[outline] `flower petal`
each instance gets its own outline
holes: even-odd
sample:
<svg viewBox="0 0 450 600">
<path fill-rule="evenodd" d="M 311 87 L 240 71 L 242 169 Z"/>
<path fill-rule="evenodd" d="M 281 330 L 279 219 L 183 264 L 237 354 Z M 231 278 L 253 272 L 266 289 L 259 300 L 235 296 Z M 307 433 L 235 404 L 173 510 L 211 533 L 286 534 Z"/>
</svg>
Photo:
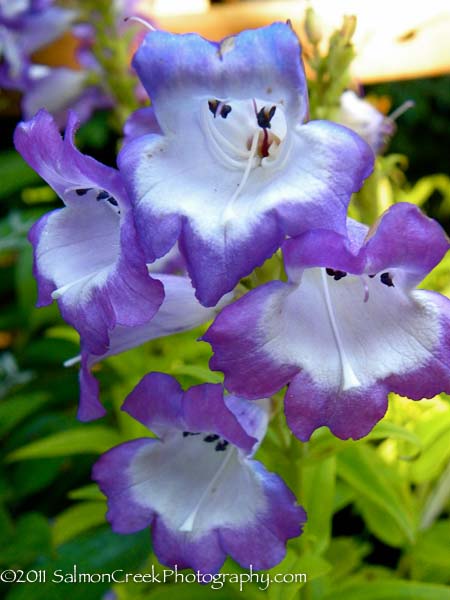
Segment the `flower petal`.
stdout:
<svg viewBox="0 0 450 600">
<path fill-rule="evenodd" d="M 151 524 L 154 517 L 154 510 L 135 502 L 128 473 L 131 462 L 137 453 L 159 444 L 158 440 L 147 438 L 142 438 L 127 442 L 113 448 L 101 456 L 93 467 L 92 476 L 93 480 L 97 481 L 102 492 L 108 496 L 108 508 L 107 517 L 116 533 L 131 533 L 141 530 Z"/>
<path fill-rule="evenodd" d="M 301 51 L 297 36 L 288 24 L 276 23 L 264 28 L 244 31 L 237 35 L 226 38 L 218 43 L 209 41 L 196 34 L 177 35 L 162 31 L 155 31 L 148 34 L 135 56 L 132 63 L 152 100 L 158 122 L 165 133 L 177 131 L 183 128 L 189 113 L 190 98 L 207 97 L 232 98 L 260 98 L 272 103 L 282 98 L 288 110 L 296 120 L 302 121 L 307 113 L 307 94 L 305 77 L 300 58 Z"/>
<path fill-rule="evenodd" d="M 78 416 L 80 420 L 85 421 L 101 417 L 105 412 L 99 400 L 99 385 L 90 372 L 92 366 L 110 356 L 115 355 L 154 339 L 194 328 L 212 319 L 220 308 L 232 299 L 230 295 L 225 296 L 217 306 L 212 308 L 205 308 L 196 300 L 192 286 L 187 277 L 157 273 L 156 278 L 163 283 L 165 296 L 161 306 L 155 315 L 144 324 L 128 327 L 116 326 L 109 331 L 109 344 L 107 350 L 101 355 L 90 353 L 87 348 L 82 348 L 81 356 L 80 383 L 80 405 Z M 164 266 L 170 268 L 179 261 L 176 256 Z"/>
<path fill-rule="evenodd" d="M 287 423 L 294 435 L 303 441 L 308 441 L 315 430 L 322 426 L 327 426 L 334 435 L 342 439 L 358 439 L 368 434 L 379 420 L 383 418 L 387 409 L 388 397 L 388 388 L 382 384 L 377 384 L 367 387 L 352 388 L 346 391 L 338 390 L 328 390 L 315 383 L 312 377 L 305 372 L 301 372 L 293 378 L 286 393 L 285 402 L 285 411 Z"/>
</svg>

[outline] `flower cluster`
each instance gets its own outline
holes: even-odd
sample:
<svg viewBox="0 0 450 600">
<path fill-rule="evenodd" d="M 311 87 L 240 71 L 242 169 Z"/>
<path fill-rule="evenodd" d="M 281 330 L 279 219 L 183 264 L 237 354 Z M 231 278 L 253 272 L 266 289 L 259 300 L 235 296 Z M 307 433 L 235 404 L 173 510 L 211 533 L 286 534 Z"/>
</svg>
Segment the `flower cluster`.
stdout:
<svg viewBox="0 0 450 600">
<path fill-rule="evenodd" d="M 95 464 L 93 476 L 109 501 L 108 518 L 116 532 L 128 533 L 152 526 L 154 550 L 162 563 L 215 573 L 229 554 L 244 567 L 271 568 L 283 558 L 287 539 L 300 535 L 306 515 L 282 480 L 253 458 L 269 423 L 271 396 L 288 384 L 284 409 L 292 432 L 303 441 L 324 424 L 340 439 L 364 437 L 384 415 L 390 390 L 417 400 L 450 389 L 449 301 L 438 294 L 414 289 L 450 247 L 442 228 L 412 205 L 396 204 L 371 228 L 346 217 L 349 200 L 372 171 L 374 158 L 371 147 L 350 129 L 328 121 L 308 121 L 308 98 L 298 39 L 289 24 L 276 24 L 211 43 L 199 36 L 150 31 L 134 57 L 134 65 L 153 105 L 132 115 L 125 127 L 125 142 L 118 159 L 118 171 L 78 152 L 73 142 L 78 119 L 71 114 L 63 140 L 53 119 L 45 110 L 18 126 L 14 139 L 19 152 L 59 195 L 65 206 L 42 217 L 30 231 L 40 306 L 57 300 L 62 316 L 81 334 L 79 419 L 88 421 L 104 415 L 97 382 L 89 370 L 96 362 L 146 341 L 215 320 L 203 337 L 214 349 L 211 367 L 225 373 L 225 385 L 204 384 L 183 391 L 173 378 L 162 373 L 148 373 L 124 402 L 123 409 L 157 436 L 132 440 L 110 450 Z M 240 280 L 281 249 L 288 281 L 270 281 L 236 300 Z"/>
<path fill-rule="evenodd" d="M 0 67 L 0 86 L 6 89 L 19 91 L 22 95 L 22 112 L 25 118 L 31 118 L 40 108 L 45 107 L 55 118 L 59 126 L 64 126 L 69 106 L 75 110 L 81 122 L 87 120 L 94 109 L 111 107 L 114 99 L 102 83 L 102 68 L 93 51 L 95 33 L 91 25 L 86 22 L 86 15 L 80 10 L 74 10 L 56 6 L 54 0 L 0 0 L 0 56 L 2 60 Z M 69 33 L 75 38 L 77 45 L 76 60 L 78 68 L 67 66 L 51 67 L 36 60 L 35 53 Z M 136 0 L 115 0 L 109 9 L 114 13 L 118 29 L 124 29 L 124 16 L 135 12 Z"/>
</svg>

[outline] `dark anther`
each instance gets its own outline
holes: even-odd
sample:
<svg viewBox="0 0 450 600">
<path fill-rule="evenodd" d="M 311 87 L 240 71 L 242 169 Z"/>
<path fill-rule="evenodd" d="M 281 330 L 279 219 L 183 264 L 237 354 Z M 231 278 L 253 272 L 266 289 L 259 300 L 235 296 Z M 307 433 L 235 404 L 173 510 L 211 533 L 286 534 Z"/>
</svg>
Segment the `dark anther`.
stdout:
<svg viewBox="0 0 450 600">
<path fill-rule="evenodd" d="M 78 196 L 82 196 L 89 192 L 92 188 L 78 188 L 80 189 L 76 189 L 75 192 Z"/>
<path fill-rule="evenodd" d="M 105 190 L 102 191 L 98 193 L 96 198 L 98 201 L 107 199 L 111 195 Z"/>
<path fill-rule="evenodd" d="M 338 281 L 343 278 L 346 277 L 347 273 L 343 271 L 337 270 L 334 273 L 334 280 L 337 281 Z"/>
<path fill-rule="evenodd" d="M 257 118 L 258 126 L 264 129 L 271 128 L 271 121 L 276 111 L 276 106 L 272 106 L 270 109 L 263 107 L 257 114 Z"/>
<path fill-rule="evenodd" d="M 374 278 L 376 275 L 377 274 L 369 274 L 369 278 Z"/>
<path fill-rule="evenodd" d="M 383 284 L 389 287 L 394 287 L 392 276 L 387 272 L 381 274 L 380 279 Z"/>
<path fill-rule="evenodd" d="M 220 111 L 219 113 L 222 118 L 226 119 L 228 115 L 232 110 L 231 106 L 230 106 L 226 104 L 222 104 L 219 100 L 215 99 L 213 100 L 208 100 L 208 105 L 210 112 L 214 115 L 214 119 L 217 115 L 217 112 L 220 105 Z"/>
<path fill-rule="evenodd" d="M 201 433 L 199 432 L 197 433 L 186 431 L 183 432 L 183 437 L 193 436 L 198 435 Z"/>
<path fill-rule="evenodd" d="M 220 439 L 220 436 L 215 434 L 208 434 L 204 439 L 205 442 L 212 442 L 216 441 Z"/>
<path fill-rule="evenodd" d="M 220 114 L 222 118 L 226 119 L 228 115 L 232 110 L 231 106 L 224 104 L 226 105 L 223 105 L 220 111 Z"/>
<path fill-rule="evenodd" d="M 220 102 L 217 100 L 208 100 L 208 106 L 210 111 L 214 116 L 215 118 L 217 110 Z"/>
<path fill-rule="evenodd" d="M 326 273 L 330 276 L 332 276 L 335 281 L 338 281 L 343 278 L 347 275 L 347 273 L 343 271 L 331 269 L 332 268 L 326 268 Z"/>
<path fill-rule="evenodd" d="M 118 206 L 118 202 L 117 201 L 113 196 L 109 196 L 107 199 L 107 200 L 110 204 L 114 206 Z"/>
<path fill-rule="evenodd" d="M 223 440 L 223 441 L 218 442 L 215 447 L 215 450 L 218 451 L 225 451 L 229 443 L 227 440 Z"/>
</svg>

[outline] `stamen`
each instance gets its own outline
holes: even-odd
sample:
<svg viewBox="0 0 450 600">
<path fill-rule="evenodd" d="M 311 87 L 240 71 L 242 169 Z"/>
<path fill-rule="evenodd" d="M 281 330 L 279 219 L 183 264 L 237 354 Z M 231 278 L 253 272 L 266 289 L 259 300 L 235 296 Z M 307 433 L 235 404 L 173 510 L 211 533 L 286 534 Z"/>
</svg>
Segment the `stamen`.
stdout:
<svg viewBox="0 0 450 600">
<path fill-rule="evenodd" d="M 352 388 L 360 386 L 361 384 L 354 371 L 346 354 L 340 334 L 333 306 L 330 295 L 327 275 L 325 269 L 321 269 L 321 275 L 324 291 L 326 305 L 329 319 L 335 340 L 341 365 L 341 387 L 342 391 L 346 391 Z"/>
<path fill-rule="evenodd" d="M 364 296 L 363 300 L 365 304 L 369 299 L 369 289 L 368 284 L 363 275 L 360 278 L 364 288 Z"/>
<path fill-rule="evenodd" d="M 202 121 L 207 134 L 206 138 L 211 147 L 212 154 L 218 156 L 226 166 L 241 170 L 243 166 L 243 159 L 247 160 L 249 154 L 247 150 L 239 148 L 233 144 L 224 136 L 218 131 L 208 113 L 209 108 L 205 107 L 202 111 Z M 230 154 L 235 156 L 242 160 L 235 160 Z"/>
<path fill-rule="evenodd" d="M 389 287 L 394 287 L 393 279 L 390 273 L 388 272 L 386 272 L 381 274 L 380 279 L 383 284 Z"/>
<path fill-rule="evenodd" d="M 96 273 L 91 273 L 91 274 L 84 276 L 57 289 L 52 292 L 51 296 L 54 300 L 58 299 L 66 292 L 74 286 L 90 279 L 96 275 Z"/>
<path fill-rule="evenodd" d="M 276 111 L 276 106 L 273 106 L 269 109 L 266 107 L 261 108 L 259 112 L 257 112 L 257 120 L 258 126 L 264 129 L 271 128 L 271 121 Z"/>
<path fill-rule="evenodd" d="M 209 443 L 212 442 L 216 441 L 220 439 L 220 436 L 216 434 L 209 434 L 202 440 Z"/>
<path fill-rule="evenodd" d="M 388 117 L 390 120 L 394 121 L 397 119 L 408 110 L 413 107 L 415 106 L 415 102 L 412 100 L 407 100 L 390 114 Z"/>
<path fill-rule="evenodd" d="M 233 205 L 235 201 L 241 193 L 248 179 L 250 173 L 253 166 L 253 162 L 257 151 L 260 132 L 256 131 L 253 136 L 250 153 L 244 173 L 240 182 L 236 190 L 227 205 L 224 212 L 224 220 L 228 221 L 236 215 L 233 209 Z"/>
<path fill-rule="evenodd" d="M 125 17 L 124 20 L 125 22 L 132 21 L 142 24 L 145 27 L 151 31 L 156 31 L 156 28 L 148 22 L 143 19 L 143 18 L 136 16 L 132 16 L 128 17 Z"/>
<path fill-rule="evenodd" d="M 79 188 L 75 190 L 75 192 L 78 196 L 82 196 L 89 192 L 92 188 Z"/>
<path fill-rule="evenodd" d="M 223 440 L 219 442 L 218 442 L 215 447 L 215 451 L 225 451 L 229 443 L 227 440 Z"/>
<path fill-rule="evenodd" d="M 235 451 L 234 446 L 230 452 L 226 453 L 225 457 L 220 466 L 200 497 L 195 507 L 184 521 L 179 528 L 179 531 L 188 532 L 192 532 L 195 520 L 202 505 L 207 498 L 209 494 L 215 491 L 215 485 L 224 471 Z"/>
<path fill-rule="evenodd" d="M 326 273 L 330 276 L 332 276 L 335 281 L 338 281 L 343 278 L 347 276 L 347 273 L 343 271 L 339 270 L 335 270 L 330 268 L 326 268 Z"/>
<path fill-rule="evenodd" d="M 200 435 L 200 432 L 194 432 L 184 431 L 183 433 L 183 437 L 193 436 Z"/>
<path fill-rule="evenodd" d="M 63 366 L 66 367 L 70 367 L 81 362 L 81 355 L 77 355 L 77 356 L 70 358 L 63 362 Z"/>
</svg>

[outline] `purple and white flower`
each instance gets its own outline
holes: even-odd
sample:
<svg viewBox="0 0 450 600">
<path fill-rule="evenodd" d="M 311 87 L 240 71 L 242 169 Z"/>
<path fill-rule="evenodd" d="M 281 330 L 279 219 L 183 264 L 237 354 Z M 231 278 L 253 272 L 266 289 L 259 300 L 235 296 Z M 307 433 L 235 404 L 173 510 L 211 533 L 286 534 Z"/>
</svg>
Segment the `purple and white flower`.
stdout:
<svg viewBox="0 0 450 600">
<path fill-rule="evenodd" d="M 119 165 L 133 199 L 138 230 L 149 262 L 166 253 L 179 240 L 199 301 L 208 306 L 215 305 L 220 297 L 277 250 L 286 235 L 296 235 L 318 226 L 344 231 L 347 205 L 352 192 L 357 191 L 372 169 L 373 155 L 366 143 L 348 129 L 326 121 L 303 123 L 308 113 L 308 98 L 298 39 L 289 25 L 277 23 L 265 28 L 243 32 L 217 43 L 210 42 L 195 34 L 177 35 L 159 31 L 149 33 L 134 58 L 134 65 L 151 99 L 157 122 L 162 132 L 139 137 L 126 145 L 119 158 Z"/>
<path fill-rule="evenodd" d="M 374 106 L 351 90 L 347 90 L 341 95 L 340 102 L 340 106 L 336 117 L 336 121 L 356 132 L 363 139 L 368 143 L 376 154 L 381 153 L 394 133 L 396 129 L 394 118 L 385 115 L 379 111 Z"/>
<path fill-rule="evenodd" d="M 77 14 L 75 11 L 52 6 L 54 0 L 0 0 L 0 56 L 3 60 L 0 69 L 0 86 L 10 89 L 18 89 L 22 91 L 26 90 L 28 79 L 28 70 L 33 52 L 55 40 L 66 30 L 74 20 Z"/>
<path fill-rule="evenodd" d="M 151 373 L 144 378 L 126 400 L 123 409 L 158 436 L 133 440 L 111 449 L 94 465 L 93 476 L 108 499 L 108 518 L 115 532 L 130 533 L 152 526 L 152 545 L 160 562 L 167 565 L 198 570 L 202 573 L 217 573 L 228 554 L 242 566 L 266 569 L 274 566 L 284 558 L 286 541 L 301 534 L 306 515 L 292 493 L 278 476 L 267 471 L 262 464 L 252 459 L 252 455 L 267 426 L 267 413 L 262 407 L 233 396 L 224 396 L 222 385 L 204 384 L 183 392 L 176 380 L 162 373 Z"/>
<path fill-rule="evenodd" d="M 285 243 L 284 249 L 288 283 L 277 281 L 259 287 L 222 311 L 204 337 L 216 351 L 210 366 L 225 373 L 225 385 L 231 391 L 247 398 L 269 396 L 288 384 L 285 400 L 285 410 L 290 428 L 302 440 L 307 440 L 316 428 L 326 425 L 340 438 L 358 438 L 367 434 L 386 411 L 388 391 L 415 399 L 428 398 L 440 392 L 450 392 L 450 301 L 437 293 L 414 288 L 442 258 L 449 248 L 449 242 L 444 232 L 436 222 L 424 216 L 413 204 L 397 204 L 390 208 L 372 230 L 351 220 L 348 226 L 348 237 L 325 230 L 312 231 Z"/>
<path fill-rule="evenodd" d="M 60 135 L 54 119 L 45 111 L 40 111 L 31 121 L 20 123 L 15 132 L 15 146 L 24 158 L 56 192 L 65 204 L 64 208 L 55 210 L 43 216 L 30 230 L 29 237 L 34 249 L 34 271 L 38 284 L 38 307 L 57 300 L 64 319 L 76 328 L 80 334 L 84 348 L 91 353 L 101 355 L 110 347 L 110 333 L 116 326 L 131 327 L 144 324 L 155 314 L 163 299 L 162 283 L 150 277 L 136 235 L 134 221 L 129 202 L 118 172 L 79 152 L 74 145 L 74 136 L 78 123 L 74 113 L 70 114 L 64 140 Z"/>
</svg>

